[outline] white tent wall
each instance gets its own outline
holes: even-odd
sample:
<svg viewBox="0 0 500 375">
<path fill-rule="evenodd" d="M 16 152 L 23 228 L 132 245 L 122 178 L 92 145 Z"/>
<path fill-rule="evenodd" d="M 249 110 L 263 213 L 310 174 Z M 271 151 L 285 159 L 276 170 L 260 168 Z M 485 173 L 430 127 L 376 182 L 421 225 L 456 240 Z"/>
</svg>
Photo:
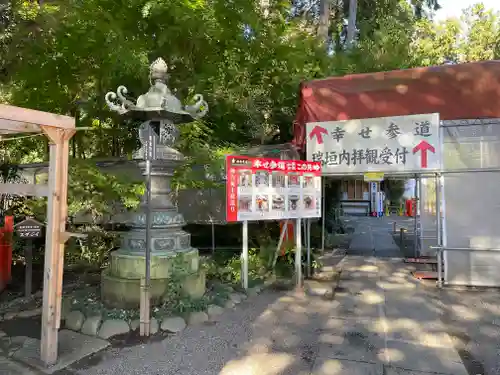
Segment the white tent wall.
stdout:
<svg viewBox="0 0 500 375">
<path fill-rule="evenodd" d="M 500 119 L 445 121 L 442 127 L 444 176 L 443 189 L 444 203 L 446 210 L 444 225 L 444 258 L 445 268 L 444 283 L 450 285 L 491 286 L 500 286 L 500 232 L 499 228 L 500 218 Z"/>
<path fill-rule="evenodd" d="M 438 235 L 436 209 L 436 178 L 430 177 L 423 177 L 420 185 L 422 189 L 421 190 L 419 203 L 420 209 L 420 256 L 436 256 L 436 250 L 430 248 L 438 246 Z"/>
</svg>

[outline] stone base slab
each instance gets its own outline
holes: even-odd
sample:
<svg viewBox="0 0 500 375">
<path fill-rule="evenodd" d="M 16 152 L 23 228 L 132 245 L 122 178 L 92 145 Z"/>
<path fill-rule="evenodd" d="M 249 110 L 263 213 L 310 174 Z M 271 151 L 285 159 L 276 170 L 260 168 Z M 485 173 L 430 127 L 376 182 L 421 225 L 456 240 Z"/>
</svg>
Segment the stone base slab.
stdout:
<svg viewBox="0 0 500 375">
<path fill-rule="evenodd" d="M 188 251 L 175 253 L 170 252 L 158 253 L 152 253 L 150 270 L 151 274 L 151 279 L 166 279 L 170 277 L 172 265 L 177 255 L 181 256 L 187 271 L 191 273 L 197 273 L 199 268 L 199 255 L 197 249 L 192 248 Z M 139 255 L 120 250 L 111 253 L 110 258 L 110 265 L 108 274 L 116 278 L 131 279 L 140 279 L 145 277 L 145 257 L 143 253 Z"/>
<path fill-rule="evenodd" d="M 40 340 L 31 338 L 27 339 L 21 348 L 14 353 L 13 357 L 17 360 L 25 363 L 41 371 L 46 374 L 52 374 L 80 360 L 104 349 L 109 346 L 109 342 L 95 337 L 88 336 L 69 330 L 61 330 L 59 333 L 58 348 L 59 350 L 57 363 L 48 368 L 44 366 L 40 359 Z M 29 372 L 24 373 L 29 375 Z"/>
<path fill-rule="evenodd" d="M 130 279 L 117 277 L 110 274 L 109 270 L 104 270 L 101 276 L 101 300 L 108 306 L 127 309 L 139 307 L 140 301 L 140 279 Z M 199 269 L 198 272 L 191 274 L 185 278 L 182 288 L 185 293 L 194 298 L 199 298 L 204 295 L 206 288 L 205 272 Z M 162 297 L 165 293 L 169 282 L 169 278 L 152 279 L 150 292 L 152 305 L 160 303 Z"/>
</svg>

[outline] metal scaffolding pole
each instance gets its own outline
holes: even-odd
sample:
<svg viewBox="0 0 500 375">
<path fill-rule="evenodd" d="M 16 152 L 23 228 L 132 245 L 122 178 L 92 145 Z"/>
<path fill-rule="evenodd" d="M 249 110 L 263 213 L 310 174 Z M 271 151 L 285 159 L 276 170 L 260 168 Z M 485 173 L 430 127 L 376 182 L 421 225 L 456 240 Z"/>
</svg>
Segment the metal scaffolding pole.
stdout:
<svg viewBox="0 0 500 375">
<path fill-rule="evenodd" d="M 435 174 L 435 189 L 436 211 L 436 215 L 437 247 L 438 247 L 437 252 L 437 258 L 438 266 L 437 264 L 438 271 L 438 275 L 437 286 L 440 287 L 442 286 L 443 277 L 442 272 L 442 235 L 441 231 L 442 227 L 441 222 L 441 187 L 440 185 L 441 183 L 439 174 Z"/>
<path fill-rule="evenodd" d="M 418 219 L 417 214 L 418 196 L 419 192 L 418 191 L 419 184 L 418 177 L 419 176 L 415 175 L 415 184 L 414 188 L 415 204 L 413 212 L 414 216 L 414 241 L 413 245 L 414 249 L 414 257 L 418 257 Z"/>
<path fill-rule="evenodd" d="M 424 229 L 425 229 L 422 224 L 422 213 L 424 209 L 423 204 L 424 204 L 424 200 L 422 199 L 423 193 L 423 185 L 422 176 L 420 176 L 418 182 L 419 180 L 418 187 L 418 194 L 419 194 L 417 202 L 417 207 L 416 214 L 418 218 L 418 234 L 419 236 L 417 244 L 418 244 L 417 253 L 419 257 L 421 255 L 424 244 L 424 242 L 423 244 L 425 234 Z"/>
<path fill-rule="evenodd" d="M 321 206 L 322 211 L 322 215 L 321 222 L 322 220 L 322 225 L 321 238 L 322 236 L 321 243 L 321 250 L 323 254 L 325 250 L 325 244 L 326 230 L 325 232 L 326 224 L 326 215 L 325 194 L 325 186 L 326 188 L 325 182 L 325 178 L 323 175 L 322 180 L 322 208 Z"/>
</svg>

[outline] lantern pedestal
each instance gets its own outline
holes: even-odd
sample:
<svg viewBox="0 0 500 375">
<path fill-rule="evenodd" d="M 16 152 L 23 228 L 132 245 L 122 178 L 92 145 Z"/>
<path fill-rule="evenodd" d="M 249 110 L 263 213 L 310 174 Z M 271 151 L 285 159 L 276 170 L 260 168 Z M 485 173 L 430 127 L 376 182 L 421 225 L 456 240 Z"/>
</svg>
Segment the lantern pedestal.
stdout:
<svg viewBox="0 0 500 375">
<path fill-rule="evenodd" d="M 150 229 L 151 243 L 151 263 L 150 267 L 151 283 L 150 295 L 152 304 L 160 303 L 173 277 L 182 283 L 181 290 L 190 297 L 199 298 L 205 293 L 205 275 L 200 268 L 198 250 L 191 247 L 191 235 L 181 229 L 186 224 L 183 215 L 179 213 L 176 206 L 170 199 L 170 182 L 176 168 L 183 163 L 183 155 L 167 145 L 168 141 L 176 137 L 172 133 L 175 129 L 170 121 L 162 119 L 153 121 L 147 121 L 140 127 L 140 134 L 144 134 L 147 126 L 159 125 L 160 136 L 155 139 L 155 158 L 151 163 L 151 201 L 150 206 L 151 224 Z M 138 307 L 140 302 L 140 283 L 145 276 L 146 226 L 146 214 L 148 209 L 144 199 L 138 209 L 132 214 L 128 223 L 131 228 L 123 237 L 121 247 L 110 254 L 110 267 L 102 272 L 101 285 L 101 296 L 104 303 L 109 306 L 121 308 L 131 308 Z M 145 162 L 140 160 L 139 166 L 145 175 Z M 142 147 L 138 152 L 137 157 L 143 155 L 144 151 Z M 145 137 L 140 136 L 141 143 Z M 176 271 L 180 275 L 173 275 Z"/>
<path fill-rule="evenodd" d="M 145 261 L 145 256 L 131 255 L 118 249 L 112 255 L 110 267 L 102 273 L 101 284 L 101 294 L 103 302 L 108 306 L 120 308 L 138 308 L 140 301 L 140 280 L 144 277 Z M 150 292 L 152 305 L 162 303 L 162 298 L 170 284 L 169 272 L 172 268 L 173 263 L 179 259 L 169 254 L 158 254 L 151 257 L 151 281 Z M 205 274 L 198 266 L 198 250 L 194 249 L 181 255 L 186 264 L 186 269 L 193 271 L 183 278 L 181 288 L 187 295 L 193 298 L 199 298 L 203 296 L 205 292 Z"/>
</svg>

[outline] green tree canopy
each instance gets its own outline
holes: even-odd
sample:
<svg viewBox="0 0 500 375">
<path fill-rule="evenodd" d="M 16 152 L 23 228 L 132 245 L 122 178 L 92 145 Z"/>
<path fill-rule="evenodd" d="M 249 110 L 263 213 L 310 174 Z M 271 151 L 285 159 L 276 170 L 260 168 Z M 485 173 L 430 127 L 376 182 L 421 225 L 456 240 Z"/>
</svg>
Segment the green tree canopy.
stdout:
<svg viewBox="0 0 500 375">
<path fill-rule="evenodd" d="M 0 100 L 18 105 L 77 116 L 78 126 L 92 129 L 77 133 L 72 149 L 74 158 L 113 157 L 130 157 L 137 144 L 137 123 L 112 113 L 105 106 L 104 95 L 123 83 L 134 98 L 148 90 L 148 63 L 162 55 L 170 66 L 170 85 L 178 97 L 189 101 L 194 93 L 202 93 L 210 106 L 210 112 L 203 121 L 182 126 L 183 141 L 179 145 L 182 151 L 192 155 L 204 155 L 206 149 L 273 142 L 284 142 L 291 139 L 291 125 L 296 111 L 298 87 L 301 81 L 335 75 L 405 68 L 417 66 L 498 58 L 499 15 L 479 4 L 464 11 L 462 19 L 435 23 L 426 16 L 439 5 L 436 1 L 379 0 L 358 2 L 358 38 L 351 51 L 343 49 L 343 32 L 347 2 L 328 2 L 329 34 L 333 43 L 331 53 L 326 53 L 316 34 L 321 1 L 264 2 L 260 0 L 234 0 L 230 8 L 224 0 L 119 0 L 54 0 L 46 1 L 10 0 L 4 9 L 0 23 L 3 33 L 0 43 L 0 57 L 4 63 L 0 83 Z M 42 161 L 46 155 L 47 145 L 34 137 L 4 144 L 2 157 L 15 162 Z"/>
</svg>

